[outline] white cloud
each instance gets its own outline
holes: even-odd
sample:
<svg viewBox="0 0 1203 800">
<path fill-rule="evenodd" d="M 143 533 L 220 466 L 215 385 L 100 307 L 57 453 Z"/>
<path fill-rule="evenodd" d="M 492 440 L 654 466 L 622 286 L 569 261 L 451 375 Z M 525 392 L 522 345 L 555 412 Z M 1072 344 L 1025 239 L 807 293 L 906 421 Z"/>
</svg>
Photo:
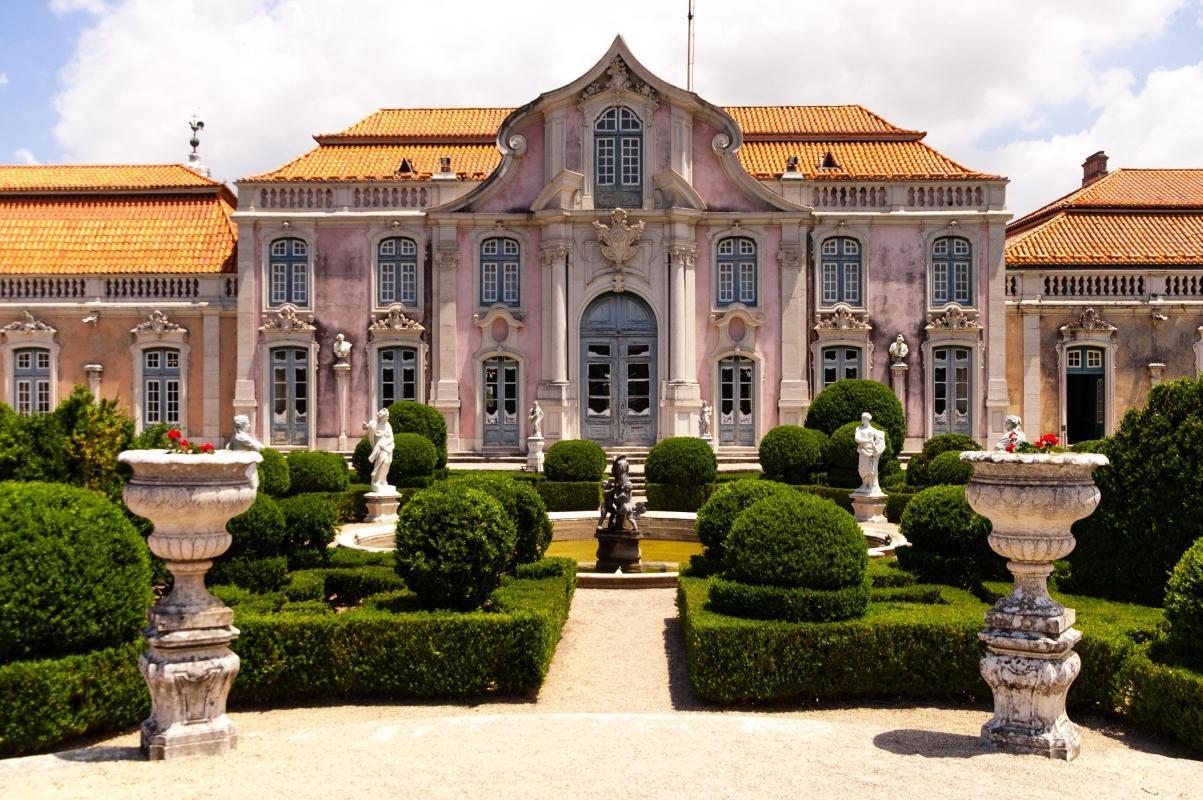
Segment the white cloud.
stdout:
<svg viewBox="0 0 1203 800">
<path fill-rule="evenodd" d="M 9 81 L 7 74 L 3 72 L 0 72 L 0 87 L 7 85 Z"/>
<path fill-rule="evenodd" d="M 1017 213 L 1024 213 L 1053 200 L 1081 185 L 1081 162 L 1094 151 L 1103 150 L 1109 155 L 1109 169 L 1121 167 L 1203 167 L 1203 151 L 1199 146 L 1198 130 L 1203 129 L 1203 62 L 1171 70 L 1155 70 L 1137 92 L 1129 85 L 1113 94 L 1092 124 L 1077 131 L 1044 139 L 1020 140 L 978 156 L 977 162 L 1009 176 L 1008 206 Z"/>
<path fill-rule="evenodd" d="M 187 153 L 187 117 L 197 108 L 206 123 L 201 152 L 216 174 L 231 180 L 280 165 L 312 147 L 311 134 L 341 129 L 382 106 L 518 105 L 576 78 L 602 54 L 619 31 L 647 67 L 677 84 L 685 84 L 685 4 L 611 0 L 600 18 L 595 7 L 545 0 L 500 5 L 492 0 L 446 0 L 440 3 L 397 3 L 390 0 L 350 0 L 337 4 L 315 0 L 113 0 L 54 0 L 55 8 L 83 8 L 96 15 L 64 72 L 55 135 L 68 159 L 94 161 L 177 161 Z M 1114 105 L 1131 96 L 1137 78 L 1120 68 L 1100 74 L 1097 61 L 1156 39 L 1188 0 L 1063 0 L 1017 0 L 1003 5 L 946 0 L 882 3 L 877 0 L 763 0 L 757 3 L 701 4 L 697 15 L 697 90 L 715 103 L 862 103 L 902 126 L 927 129 L 929 143 L 974 168 L 1013 175 L 1012 196 L 1048 198 L 1063 185 L 1063 174 L 1024 170 L 1017 150 L 987 151 L 976 144 L 985 134 L 1002 130 L 1029 135 L 1064 107 L 1091 108 L 1102 123 Z M 1177 113 L 1151 104 L 1191 105 L 1193 98 L 1157 95 L 1142 104 L 1144 113 Z M 1054 139 L 1017 143 L 1042 154 L 1077 145 Z M 1069 159 L 1076 165 L 1089 149 Z"/>
<path fill-rule="evenodd" d="M 37 165 L 41 163 L 29 149 L 25 148 L 19 148 L 14 151 L 14 156 L 18 162 L 27 165 Z"/>
<path fill-rule="evenodd" d="M 102 0 L 51 0 L 50 6 L 53 13 L 60 16 L 75 12 L 82 12 L 97 16 L 110 10 L 108 4 Z"/>
</svg>

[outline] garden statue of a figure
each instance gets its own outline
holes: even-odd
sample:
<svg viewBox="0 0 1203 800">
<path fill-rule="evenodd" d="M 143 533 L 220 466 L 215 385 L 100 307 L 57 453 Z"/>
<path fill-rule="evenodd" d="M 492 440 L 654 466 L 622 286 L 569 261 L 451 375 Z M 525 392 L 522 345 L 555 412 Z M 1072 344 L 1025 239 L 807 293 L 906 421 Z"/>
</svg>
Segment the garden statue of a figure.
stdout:
<svg viewBox="0 0 1203 800">
<path fill-rule="evenodd" d="M 372 447 L 369 459 L 373 466 L 371 477 L 373 491 L 379 493 L 390 493 L 392 488 L 388 483 L 388 474 L 392 463 L 394 447 L 394 435 L 389 420 L 389 411 L 382 408 L 377 412 L 375 422 L 364 422 L 362 426 Z"/>
<path fill-rule="evenodd" d="M 639 532 L 636 518 L 644 513 L 645 503 L 634 504 L 632 500 L 632 486 L 629 476 L 629 467 L 625 455 L 620 454 L 615 459 L 611 468 L 611 477 L 604 485 L 604 500 L 598 523 L 598 529 L 614 532 Z M 628 530 L 626 524 L 629 520 L 631 526 Z"/>
<path fill-rule="evenodd" d="M 1009 452 L 1013 451 L 1018 444 L 1027 441 L 1026 436 L 1021 427 L 1022 421 L 1020 417 L 1016 415 L 1009 415 L 1005 418 L 1004 427 L 1004 434 L 995 445 L 994 450 Z"/>
<path fill-rule="evenodd" d="M 888 349 L 889 354 L 894 360 L 895 365 L 905 364 L 904 363 L 909 353 L 909 348 L 902 333 L 898 333 L 895 340 Z"/>
<path fill-rule="evenodd" d="M 344 334 L 338 333 L 332 346 L 332 350 L 337 360 L 337 364 L 346 364 L 352 348 L 352 343 L 346 340 Z"/>
<path fill-rule="evenodd" d="M 871 496 L 882 495 L 878 477 L 878 466 L 880 457 L 886 448 L 885 434 L 871 425 L 871 413 L 866 412 L 861 415 L 861 422 L 854 432 L 858 455 L 858 471 L 863 484 L 859 492 Z"/>
<path fill-rule="evenodd" d="M 258 452 L 264 449 L 264 445 L 255 438 L 250 432 L 250 422 L 248 416 L 239 414 L 234 417 L 234 432 L 226 446 L 226 450 L 244 450 Z"/>
<path fill-rule="evenodd" d="M 699 418 L 699 434 L 700 438 L 705 439 L 711 438 L 712 407 L 707 401 L 703 400 L 702 403 Z"/>
<path fill-rule="evenodd" d="M 536 399 L 529 412 L 529 418 L 531 429 L 531 436 L 536 437 L 542 437 L 541 424 L 544 417 L 544 413 Z"/>
</svg>

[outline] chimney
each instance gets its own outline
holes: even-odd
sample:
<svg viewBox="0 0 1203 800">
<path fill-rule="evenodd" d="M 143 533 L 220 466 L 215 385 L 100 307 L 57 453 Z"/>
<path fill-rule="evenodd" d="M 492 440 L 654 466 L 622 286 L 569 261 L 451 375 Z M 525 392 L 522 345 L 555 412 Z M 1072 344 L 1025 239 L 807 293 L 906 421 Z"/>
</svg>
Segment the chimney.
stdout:
<svg viewBox="0 0 1203 800">
<path fill-rule="evenodd" d="M 1086 158 L 1082 165 L 1083 169 L 1082 187 L 1085 187 L 1095 182 L 1108 174 L 1107 166 L 1108 158 L 1104 151 L 1097 151 Z"/>
</svg>

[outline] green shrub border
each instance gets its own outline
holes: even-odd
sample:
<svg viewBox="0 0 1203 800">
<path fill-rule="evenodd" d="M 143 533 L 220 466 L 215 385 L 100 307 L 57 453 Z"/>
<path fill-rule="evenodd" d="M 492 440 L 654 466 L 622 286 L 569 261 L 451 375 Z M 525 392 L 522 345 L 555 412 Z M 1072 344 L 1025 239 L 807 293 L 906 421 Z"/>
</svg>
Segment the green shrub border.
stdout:
<svg viewBox="0 0 1203 800">
<path fill-rule="evenodd" d="M 694 486 L 688 485 L 658 484 L 649 483 L 646 486 L 647 508 L 651 510 L 695 512 L 703 505 L 716 488 L 716 484 L 712 483 Z"/>
<path fill-rule="evenodd" d="M 575 585 L 576 561 L 552 558 L 520 567 L 492 596 L 489 611 L 460 614 L 448 612 L 395 614 L 373 607 L 372 598 L 404 593 L 391 569 L 371 556 L 362 566 L 307 570 L 289 576 L 295 599 L 284 594 L 257 595 L 232 587 L 214 587 L 233 607 L 241 636 L 231 646 L 241 656 L 241 669 L 230 696 L 232 707 L 253 704 L 283 706 L 314 698 L 387 697 L 394 699 L 480 696 L 498 693 L 531 694 L 541 686 L 568 613 Z M 14 662 L 0 666 L 0 755 L 18 755 L 47 749 L 71 737 L 128 728 L 149 715 L 149 696 L 136 662 L 145 645 L 139 640 L 120 647 L 49 660 Z M 364 606 L 335 615 L 313 597 L 338 595 L 341 601 L 364 600 Z"/>
<path fill-rule="evenodd" d="M 532 484 L 543 500 L 548 512 L 558 511 L 599 510 L 602 502 L 602 486 L 600 482 L 573 482 L 542 480 Z"/>
</svg>

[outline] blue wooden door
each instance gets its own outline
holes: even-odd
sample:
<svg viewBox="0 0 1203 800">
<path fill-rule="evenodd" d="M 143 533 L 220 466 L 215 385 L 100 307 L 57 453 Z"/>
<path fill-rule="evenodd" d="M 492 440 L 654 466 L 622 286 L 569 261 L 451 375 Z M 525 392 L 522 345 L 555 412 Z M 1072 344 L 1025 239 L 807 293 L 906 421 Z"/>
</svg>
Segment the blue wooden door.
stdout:
<svg viewBox="0 0 1203 800">
<path fill-rule="evenodd" d="M 655 443 L 657 426 L 656 359 L 656 324 L 653 312 L 642 299 L 628 293 L 610 293 L 600 297 L 591 304 L 584 315 L 581 332 L 581 360 L 582 436 L 605 446 L 647 446 Z"/>
<path fill-rule="evenodd" d="M 963 347 L 938 347 L 933 349 L 933 434 L 954 433 L 970 435 L 972 428 L 971 395 L 971 349 Z"/>
<path fill-rule="evenodd" d="M 272 386 L 271 445 L 304 446 L 309 445 L 308 432 L 309 395 L 308 378 L 308 354 L 306 349 L 295 347 L 281 347 L 270 350 Z"/>
<path fill-rule="evenodd" d="M 519 366 L 516 360 L 504 357 L 494 357 L 483 362 L 484 414 L 483 434 L 485 447 L 517 447 L 519 438 L 518 397 Z"/>
<path fill-rule="evenodd" d="M 753 394 L 754 362 L 746 357 L 734 356 L 723 359 L 719 362 L 719 392 L 718 425 L 720 445 L 750 446 L 754 445 L 754 405 Z"/>
</svg>

